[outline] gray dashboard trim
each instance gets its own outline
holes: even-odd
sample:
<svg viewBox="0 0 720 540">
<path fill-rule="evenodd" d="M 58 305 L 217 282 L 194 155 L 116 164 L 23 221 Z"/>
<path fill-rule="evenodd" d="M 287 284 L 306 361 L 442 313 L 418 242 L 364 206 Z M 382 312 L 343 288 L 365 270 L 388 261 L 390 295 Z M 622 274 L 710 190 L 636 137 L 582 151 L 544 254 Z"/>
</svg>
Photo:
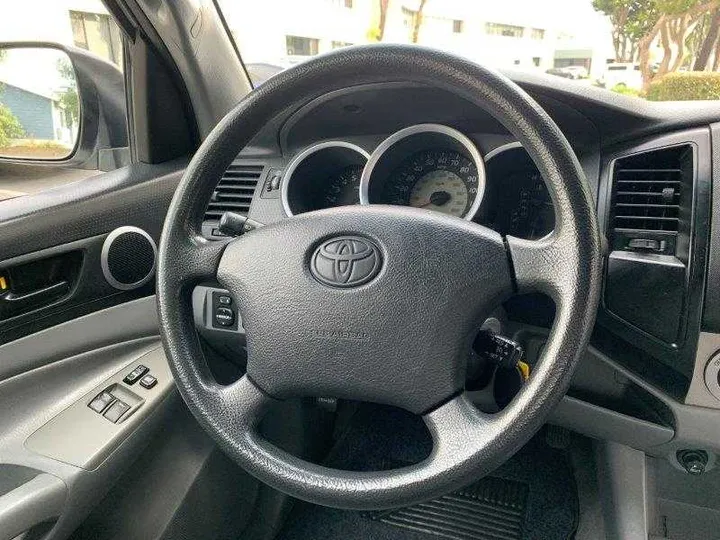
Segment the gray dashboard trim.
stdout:
<svg viewBox="0 0 720 540">
<path fill-rule="evenodd" d="M 359 146 L 349 142 L 338 140 L 331 140 L 312 145 L 295 156 L 286 169 L 281 184 L 281 200 L 284 212 L 288 216 L 293 216 L 294 214 L 290 206 L 289 197 L 289 187 L 293 174 L 299 165 L 309 156 L 323 149 L 339 147 L 348 149 L 356 152 L 361 155 L 366 159 L 366 163 L 370 156 L 368 152 Z"/>
<path fill-rule="evenodd" d="M 499 155 L 507 151 L 515 149 L 519 149 L 523 148 L 522 144 L 518 141 L 514 141 L 497 147 L 492 150 L 485 155 L 485 162 L 487 163 L 494 158 Z"/>
<path fill-rule="evenodd" d="M 437 133 L 452 138 L 466 149 L 470 155 L 478 171 L 478 190 L 469 211 L 462 218 L 469 221 L 474 218 L 482 202 L 486 185 L 485 163 L 477 148 L 471 139 L 456 129 L 439 124 L 424 123 L 410 126 L 395 132 L 384 140 L 380 144 L 372 153 L 363 171 L 360 183 L 360 200 L 362 205 L 369 205 L 369 188 L 373 170 L 384 154 L 398 142 L 412 136 L 424 133 Z"/>
</svg>

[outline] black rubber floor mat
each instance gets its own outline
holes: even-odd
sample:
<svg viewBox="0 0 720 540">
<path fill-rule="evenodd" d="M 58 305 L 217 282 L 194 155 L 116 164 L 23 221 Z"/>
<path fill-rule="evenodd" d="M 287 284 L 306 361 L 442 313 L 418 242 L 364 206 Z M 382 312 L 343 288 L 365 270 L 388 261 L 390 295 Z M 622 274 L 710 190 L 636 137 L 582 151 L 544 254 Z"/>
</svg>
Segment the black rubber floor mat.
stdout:
<svg viewBox="0 0 720 540">
<path fill-rule="evenodd" d="M 528 485 L 522 483 L 500 478 L 487 477 L 464 489 L 428 502 L 409 507 L 382 513 L 373 513 L 368 515 L 371 519 L 404 529 L 457 540 L 520 540 L 523 536 L 522 528 L 528 492 Z"/>
<path fill-rule="evenodd" d="M 505 536 L 482 536 L 470 530 L 466 536 L 441 535 L 425 529 L 395 526 L 387 520 L 399 520 L 408 509 L 373 515 L 374 519 L 369 518 L 367 513 L 339 510 L 299 503 L 276 540 L 439 540 L 446 538 L 549 540 L 567 540 L 573 537 L 577 525 L 578 513 L 577 490 L 567 453 L 547 445 L 541 433 L 488 477 L 472 484 L 449 497 L 459 497 L 465 506 L 456 508 L 457 522 L 465 524 L 470 516 L 488 516 L 487 524 L 494 518 L 499 530 L 487 528 L 498 534 L 506 530 Z M 429 455 L 432 443 L 421 419 L 400 410 L 377 406 L 365 406 L 358 410 L 325 464 L 339 469 L 359 471 L 385 470 L 420 461 Z M 421 519 L 443 527 L 447 518 L 441 517 L 439 523 L 434 513 L 445 516 L 452 501 L 445 501 L 443 510 L 424 508 L 420 513 Z M 519 528 L 504 527 L 511 522 L 518 524 Z"/>
</svg>

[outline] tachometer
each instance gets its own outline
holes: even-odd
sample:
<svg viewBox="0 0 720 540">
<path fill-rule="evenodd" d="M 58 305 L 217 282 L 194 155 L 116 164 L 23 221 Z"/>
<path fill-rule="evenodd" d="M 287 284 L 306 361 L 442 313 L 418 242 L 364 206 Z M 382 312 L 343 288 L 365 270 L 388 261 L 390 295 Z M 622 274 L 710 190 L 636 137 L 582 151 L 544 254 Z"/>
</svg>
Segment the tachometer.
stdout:
<svg viewBox="0 0 720 540">
<path fill-rule="evenodd" d="M 354 205 L 360 203 L 359 191 L 361 175 L 364 165 L 350 165 L 340 170 L 331 177 L 328 184 L 324 189 L 324 193 L 323 197 L 325 203 L 324 207 L 333 207 L 347 205 Z"/>
<path fill-rule="evenodd" d="M 285 171 L 281 186 L 281 199 L 285 213 L 289 216 L 326 208 L 360 203 L 359 190 L 362 172 L 369 156 L 363 148 L 345 141 L 326 141 L 307 148 L 294 157 Z"/>
</svg>

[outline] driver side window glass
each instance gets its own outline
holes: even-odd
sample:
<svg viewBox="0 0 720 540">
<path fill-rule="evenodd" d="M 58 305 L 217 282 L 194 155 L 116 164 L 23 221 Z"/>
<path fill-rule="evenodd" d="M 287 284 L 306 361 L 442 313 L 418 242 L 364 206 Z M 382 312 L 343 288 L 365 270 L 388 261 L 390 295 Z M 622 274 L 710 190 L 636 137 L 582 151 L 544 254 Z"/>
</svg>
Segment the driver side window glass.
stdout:
<svg viewBox="0 0 720 540">
<path fill-rule="evenodd" d="M 119 102 L 124 103 L 123 38 L 120 29 L 100 0 L 22 0 L 8 3 L 0 20 L 0 41 L 6 44 L 0 48 L 0 202 L 72 182 L 83 181 L 104 171 L 126 164 L 129 159 L 127 144 L 119 148 L 117 144 L 99 144 L 96 153 L 82 137 L 83 114 L 92 114 L 83 110 L 82 85 L 77 76 L 76 59 L 72 52 L 73 48 L 83 49 L 93 54 L 93 60 L 107 65 L 102 69 L 92 70 L 95 84 L 117 88 Z M 127 131 L 127 119 L 115 120 L 116 129 Z M 113 160 L 107 160 L 107 152 L 112 152 Z M 24 42 L 21 48 L 16 42 Z"/>
</svg>

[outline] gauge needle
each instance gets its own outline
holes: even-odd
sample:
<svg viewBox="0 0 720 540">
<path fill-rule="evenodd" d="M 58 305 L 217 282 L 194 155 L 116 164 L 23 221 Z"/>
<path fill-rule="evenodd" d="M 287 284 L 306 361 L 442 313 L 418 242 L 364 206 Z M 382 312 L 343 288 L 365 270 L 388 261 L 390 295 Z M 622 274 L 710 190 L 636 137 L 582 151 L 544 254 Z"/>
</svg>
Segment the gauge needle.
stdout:
<svg viewBox="0 0 720 540">
<path fill-rule="evenodd" d="M 444 191 L 437 191 L 432 193 L 430 197 L 428 202 L 419 206 L 419 208 L 423 208 L 432 205 L 437 206 L 441 206 L 445 204 L 451 200 L 451 196 L 448 192 Z"/>
</svg>

